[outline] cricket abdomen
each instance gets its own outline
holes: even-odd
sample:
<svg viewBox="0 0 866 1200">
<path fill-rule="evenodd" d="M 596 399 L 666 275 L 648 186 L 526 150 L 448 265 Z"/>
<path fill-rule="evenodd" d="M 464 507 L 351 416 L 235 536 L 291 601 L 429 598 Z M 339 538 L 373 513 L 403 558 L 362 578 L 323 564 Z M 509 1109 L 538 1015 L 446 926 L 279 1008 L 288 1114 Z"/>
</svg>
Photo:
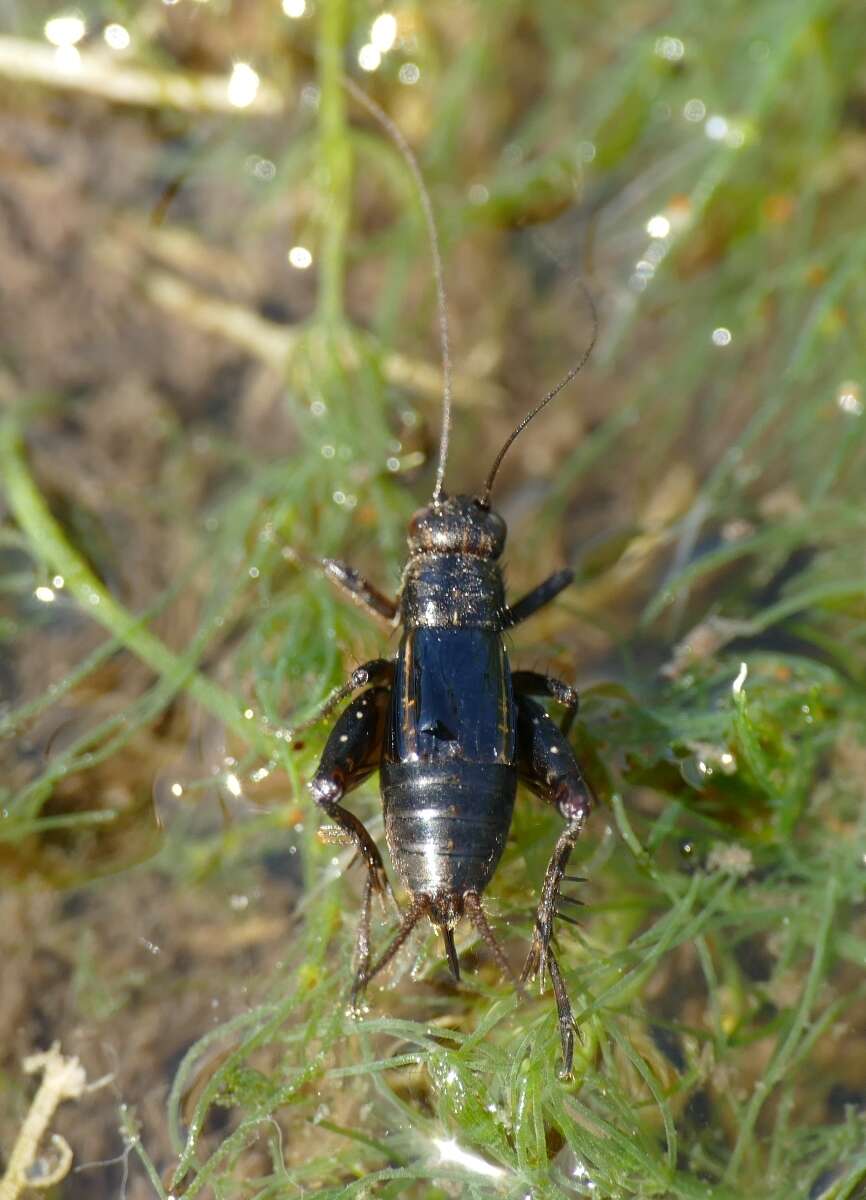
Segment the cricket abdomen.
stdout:
<svg viewBox="0 0 866 1200">
<path fill-rule="evenodd" d="M 381 767 L 381 777 L 386 837 L 392 861 L 407 888 L 414 894 L 482 892 L 492 877 L 504 849 L 511 822 L 517 783 L 516 767 L 502 763 L 385 763 Z"/>
</svg>

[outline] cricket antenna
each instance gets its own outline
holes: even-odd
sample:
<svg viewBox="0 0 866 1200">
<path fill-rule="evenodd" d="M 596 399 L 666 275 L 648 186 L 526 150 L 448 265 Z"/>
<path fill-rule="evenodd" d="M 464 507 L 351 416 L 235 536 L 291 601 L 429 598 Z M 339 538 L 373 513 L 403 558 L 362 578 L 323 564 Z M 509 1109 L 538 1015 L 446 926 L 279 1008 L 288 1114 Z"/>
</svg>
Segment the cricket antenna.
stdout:
<svg viewBox="0 0 866 1200">
<path fill-rule="evenodd" d="M 416 158 L 400 128 L 376 102 L 349 76 L 343 76 L 343 83 L 346 89 L 374 118 L 386 132 L 407 164 L 417 189 L 427 229 L 432 258 L 436 292 L 443 379 L 442 420 L 436 476 L 432 499 L 436 503 L 442 497 L 449 444 L 452 416 L 452 376 L 449 331 L 443 270 L 438 233 L 430 197 Z"/>
<path fill-rule="evenodd" d="M 478 501 L 482 508 L 488 508 L 493 484 L 504 457 L 516 439 L 531 421 L 574 379 L 584 366 L 592 353 L 597 341 L 599 330 L 599 321 L 597 308 L 589 289 L 582 279 L 577 280 L 588 306 L 592 317 L 593 330 L 589 344 L 579 359 L 568 372 L 519 423 L 509 436 L 495 458 Z"/>
</svg>

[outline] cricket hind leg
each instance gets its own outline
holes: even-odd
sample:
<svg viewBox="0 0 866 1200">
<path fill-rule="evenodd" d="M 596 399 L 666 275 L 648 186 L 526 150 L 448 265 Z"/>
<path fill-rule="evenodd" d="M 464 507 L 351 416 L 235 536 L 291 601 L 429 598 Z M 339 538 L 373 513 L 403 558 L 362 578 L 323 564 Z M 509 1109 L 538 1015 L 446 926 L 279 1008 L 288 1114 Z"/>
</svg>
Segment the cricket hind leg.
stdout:
<svg viewBox="0 0 866 1200">
<path fill-rule="evenodd" d="M 593 805 L 593 798 L 566 737 L 540 705 L 525 695 L 517 693 L 517 719 L 518 771 L 520 777 L 534 793 L 555 806 L 565 821 L 566 827 L 559 836 L 545 873 L 529 952 L 521 976 L 523 982 L 540 974 L 543 986 L 545 973 L 549 973 L 556 1000 L 563 1057 L 563 1076 L 571 1075 L 576 1027 L 559 964 L 551 945 L 555 918 L 563 916 L 559 908 L 561 902 L 560 889 L 571 853 L 583 829 Z"/>
<path fill-rule="evenodd" d="M 344 796 L 357 788 L 378 768 L 380 764 L 391 694 L 389 688 L 377 687 L 364 692 L 347 707 L 337 720 L 328 738 L 317 769 L 308 786 L 315 801 L 352 841 L 373 874 L 384 871 L 381 855 L 363 823 L 340 803 Z"/>
<path fill-rule="evenodd" d="M 579 706 L 579 696 L 577 690 L 564 682 L 554 677 L 529 670 L 516 670 L 512 676 L 512 682 L 515 693 L 526 696 L 548 696 L 563 706 L 565 711 L 559 726 L 561 732 L 567 735 L 577 715 Z"/>
<path fill-rule="evenodd" d="M 399 912 L 399 908 L 388 883 L 381 854 L 374 840 L 361 820 L 339 802 L 379 768 L 391 698 L 390 687 L 375 687 L 365 691 L 345 709 L 336 722 L 327 741 L 317 770 L 308 786 L 316 803 L 352 842 L 366 866 L 367 872 L 356 945 L 356 970 L 360 973 L 368 972 L 370 959 L 370 911 L 372 895 L 389 896 Z"/>
</svg>

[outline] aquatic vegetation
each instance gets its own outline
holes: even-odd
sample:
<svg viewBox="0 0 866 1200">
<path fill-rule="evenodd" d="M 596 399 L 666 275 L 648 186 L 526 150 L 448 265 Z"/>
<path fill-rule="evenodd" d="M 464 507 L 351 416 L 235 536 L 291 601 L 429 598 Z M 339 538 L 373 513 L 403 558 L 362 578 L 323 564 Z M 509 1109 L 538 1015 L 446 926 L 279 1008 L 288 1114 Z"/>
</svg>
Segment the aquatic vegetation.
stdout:
<svg viewBox="0 0 866 1200">
<path fill-rule="evenodd" d="M 15 97 L 23 172 L 8 183 L 11 209 L 43 230 L 56 209 L 27 189 L 81 174 L 88 186 L 68 192 L 70 295 L 57 268 L 24 317 L 6 310 L 0 436 L 3 680 L 0 863 L 26 905 L 46 879 L 68 890 L 23 926 L 14 954 L 46 944 L 69 969 L 47 1024 L 80 1024 L 115 1047 L 121 1101 L 102 1095 L 95 1161 L 119 1154 L 153 1195 L 181 1197 L 649 1197 L 850 1200 L 866 1187 L 866 930 L 864 446 L 864 238 L 858 191 L 865 143 L 857 12 L 829 1 L 600 11 L 548 2 L 395 7 L 395 32 L 375 8 L 339 0 L 276 5 L 260 21 L 212 4 L 151 2 L 126 19 L 129 48 L 95 51 L 109 7 L 83 5 L 80 38 L 35 4 L 19 16 L 15 41 L 66 51 L 62 135 L 50 140 L 53 88 L 23 54 L 32 89 Z M 345 1012 L 361 872 L 321 836 L 304 791 L 325 731 L 289 736 L 353 664 L 388 644 L 309 567 L 316 555 L 342 554 L 391 587 L 399 579 L 407 516 L 429 494 L 439 386 L 431 278 L 421 216 L 403 162 L 340 83 L 347 61 L 417 147 L 440 217 L 456 344 L 453 478 L 471 485 L 507 429 L 579 354 L 587 334 L 573 275 L 585 277 L 602 308 L 602 342 L 584 377 L 508 465 L 501 480 L 514 590 L 569 560 L 579 582 L 513 644 L 514 661 L 551 668 L 582 688 L 576 744 L 601 803 L 575 859 L 586 917 L 558 935 L 582 1034 L 573 1083 L 557 1080 L 558 1036 L 550 999 L 519 1003 L 469 928 L 460 931 L 465 983 L 452 987 L 432 937 L 415 940 L 357 1020 Z M 518 961 L 558 818 L 523 795 L 489 909 Z M 7 1150 L 28 1106 L 4 1060 L 2 1142 Z M 355 807 L 379 836 L 378 797 L 367 788 Z M 171 1070 L 167 1104 L 144 1102 Z M 22 258 L 40 263 L 49 252 L 34 238 Z"/>
</svg>

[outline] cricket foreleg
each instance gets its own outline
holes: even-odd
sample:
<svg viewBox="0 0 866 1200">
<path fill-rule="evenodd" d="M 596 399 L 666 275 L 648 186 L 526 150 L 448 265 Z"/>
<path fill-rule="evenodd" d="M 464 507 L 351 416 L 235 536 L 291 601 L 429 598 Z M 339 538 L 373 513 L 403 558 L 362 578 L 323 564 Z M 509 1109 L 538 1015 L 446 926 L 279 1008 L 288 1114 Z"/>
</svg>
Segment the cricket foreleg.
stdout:
<svg viewBox="0 0 866 1200">
<path fill-rule="evenodd" d="M 567 567 L 548 577 L 513 605 L 509 607 L 506 614 L 506 626 L 511 627 L 527 619 L 553 600 L 556 596 L 573 582 L 574 576 L 573 571 Z"/>
<path fill-rule="evenodd" d="M 326 558 L 319 561 L 326 575 L 351 599 L 373 616 L 393 624 L 398 612 L 397 602 L 384 594 L 364 578 L 353 568 L 338 560 Z"/>
</svg>

